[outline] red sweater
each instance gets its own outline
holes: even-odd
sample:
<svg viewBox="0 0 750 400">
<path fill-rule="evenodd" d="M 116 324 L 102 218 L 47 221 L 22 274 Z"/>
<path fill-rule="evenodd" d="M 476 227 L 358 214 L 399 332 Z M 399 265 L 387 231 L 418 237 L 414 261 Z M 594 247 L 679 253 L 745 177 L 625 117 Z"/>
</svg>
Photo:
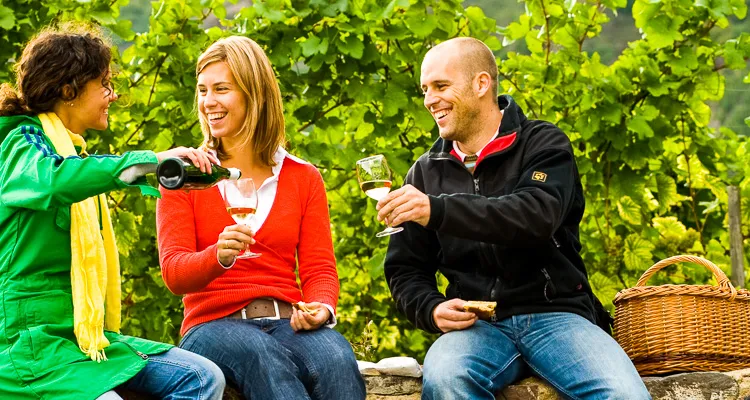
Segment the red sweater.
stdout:
<svg viewBox="0 0 750 400">
<path fill-rule="evenodd" d="M 255 298 L 270 297 L 289 302 L 321 302 L 336 307 L 339 291 L 339 285 L 332 244 L 327 198 L 321 175 L 313 165 L 299 163 L 286 156 L 279 175 L 276 196 L 268 216 L 255 236 L 256 244 L 251 247 L 253 251 L 262 253 L 261 257 L 250 259 L 240 259 L 229 269 L 223 268 L 217 259 L 217 238 L 225 227 L 235 223 L 226 210 L 223 199 L 217 187 L 205 190 L 181 191 L 161 190 L 162 197 L 157 204 L 157 230 L 162 276 L 168 288 L 175 294 L 184 294 L 185 316 L 181 330 L 182 336 L 193 326 L 223 317 L 240 309 Z M 297 283 L 295 268 L 298 263 L 300 284 Z"/>
</svg>

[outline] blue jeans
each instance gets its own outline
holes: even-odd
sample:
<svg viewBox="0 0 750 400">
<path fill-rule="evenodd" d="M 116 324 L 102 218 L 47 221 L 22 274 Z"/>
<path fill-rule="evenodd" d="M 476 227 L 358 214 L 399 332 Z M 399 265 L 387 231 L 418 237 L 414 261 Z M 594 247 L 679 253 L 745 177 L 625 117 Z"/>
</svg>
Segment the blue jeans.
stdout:
<svg viewBox="0 0 750 400">
<path fill-rule="evenodd" d="M 570 399 L 638 400 L 652 399 L 631 361 L 615 340 L 598 327 L 579 315 L 561 312 L 513 316 L 494 323 L 479 321 L 467 330 L 449 332 L 438 338 L 428 351 L 424 363 L 424 386 L 422 399 L 494 399 L 495 393 L 522 377 L 530 366 L 532 373 L 544 379 L 557 389 L 563 397 Z"/>
<path fill-rule="evenodd" d="M 145 393 L 161 399 L 170 400 L 218 400 L 222 398 L 225 386 L 225 379 L 220 369 L 212 362 L 203 357 L 179 348 L 173 348 L 164 353 L 149 356 L 148 362 L 144 368 L 132 378 L 123 384 L 122 387 L 135 392 Z M 97 400 L 121 399 L 113 390 L 100 396 Z"/>
<path fill-rule="evenodd" d="M 317 330 L 296 332 L 291 328 L 289 319 L 272 320 L 268 319 L 245 320 L 224 318 L 205 323 L 191 329 L 181 341 L 180 347 L 202 355 L 213 361 L 221 368 L 229 382 L 236 385 L 247 399 L 257 400 L 272 399 L 285 399 L 356 400 L 365 398 L 365 386 L 358 369 L 353 351 L 347 340 L 338 332 L 325 327 Z"/>
</svg>

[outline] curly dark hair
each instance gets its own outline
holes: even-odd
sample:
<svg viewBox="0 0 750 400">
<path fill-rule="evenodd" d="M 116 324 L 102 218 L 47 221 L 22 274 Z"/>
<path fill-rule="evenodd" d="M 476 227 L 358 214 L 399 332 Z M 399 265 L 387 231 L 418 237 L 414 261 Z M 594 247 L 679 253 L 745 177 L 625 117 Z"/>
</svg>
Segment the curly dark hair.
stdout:
<svg viewBox="0 0 750 400">
<path fill-rule="evenodd" d="M 50 27 L 43 30 L 26 45 L 19 60 L 14 66 L 16 73 L 16 90 L 9 84 L 0 85 L 0 116 L 19 115 L 32 115 L 50 111 L 58 100 L 69 101 L 77 97 L 88 82 L 94 79 L 101 79 L 103 86 L 109 88 L 107 78 L 112 58 L 110 43 L 105 39 L 97 27 L 83 24 L 68 24 L 57 27 Z M 67 84 L 73 90 L 66 93 L 63 89 Z"/>
</svg>

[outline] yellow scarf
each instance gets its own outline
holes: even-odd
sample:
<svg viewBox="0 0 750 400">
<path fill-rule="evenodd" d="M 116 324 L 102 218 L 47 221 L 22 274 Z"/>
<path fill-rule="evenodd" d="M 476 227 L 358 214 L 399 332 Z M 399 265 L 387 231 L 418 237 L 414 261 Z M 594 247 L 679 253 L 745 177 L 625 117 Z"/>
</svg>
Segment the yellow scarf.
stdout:
<svg viewBox="0 0 750 400">
<path fill-rule="evenodd" d="M 74 330 L 80 349 L 93 360 L 99 362 L 107 359 L 103 349 L 110 344 L 102 329 L 119 332 L 121 319 L 121 291 L 119 257 L 106 197 L 102 194 L 97 197 L 88 198 L 71 206 L 71 277 L 74 314 Z M 56 114 L 51 112 L 38 115 L 44 131 L 58 153 L 64 157 L 78 155 L 74 146 L 79 146 L 85 155 L 85 141 L 81 136 L 68 131 Z M 101 232 L 99 229 L 101 217 Z"/>
</svg>

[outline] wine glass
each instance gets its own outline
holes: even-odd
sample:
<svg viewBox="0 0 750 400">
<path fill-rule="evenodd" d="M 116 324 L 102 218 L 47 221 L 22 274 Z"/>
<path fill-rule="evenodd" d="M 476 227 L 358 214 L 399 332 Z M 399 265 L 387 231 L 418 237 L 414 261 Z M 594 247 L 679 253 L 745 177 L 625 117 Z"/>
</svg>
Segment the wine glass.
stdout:
<svg viewBox="0 0 750 400">
<path fill-rule="evenodd" d="M 254 181 L 250 178 L 242 178 L 237 180 L 226 180 L 224 186 L 224 200 L 228 212 L 237 224 L 242 224 L 248 226 L 252 224 L 258 204 L 258 196 Z M 262 253 L 253 253 L 247 245 L 245 250 L 238 255 L 237 259 L 255 258 L 259 257 Z"/>
<path fill-rule="evenodd" d="M 391 186 L 391 171 L 387 164 L 385 157 L 382 155 L 376 155 L 359 160 L 356 163 L 357 176 L 360 186 L 367 196 L 378 201 L 385 197 L 389 193 Z M 375 237 L 382 237 L 403 231 L 403 227 L 394 227 L 388 226 L 382 231 L 377 233 Z"/>
</svg>

